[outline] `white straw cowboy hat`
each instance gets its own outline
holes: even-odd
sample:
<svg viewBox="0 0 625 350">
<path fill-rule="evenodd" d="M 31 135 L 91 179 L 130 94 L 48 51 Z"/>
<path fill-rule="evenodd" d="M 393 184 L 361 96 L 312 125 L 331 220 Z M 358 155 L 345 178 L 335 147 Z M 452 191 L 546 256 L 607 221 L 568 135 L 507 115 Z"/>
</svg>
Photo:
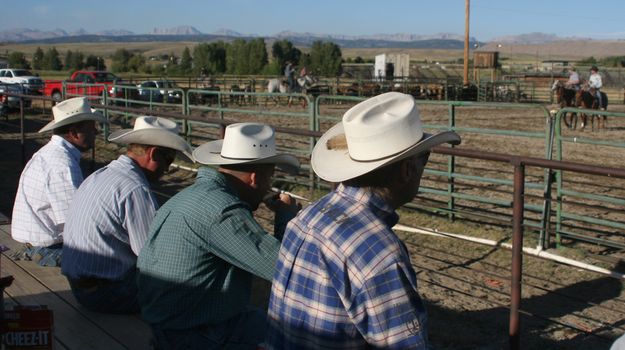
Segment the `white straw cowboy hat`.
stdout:
<svg viewBox="0 0 625 350">
<path fill-rule="evenodd" d="M 54 119 L 41 129 L 39 132 L 40 133 L 52 130 L 56 128 L 75 123 L 88 120 L 93 120 L 97 122 L 106 122 L 106 118 L 101 113 L 91 109 L 89 101 L 86 97 L 78 97 L 70 99 L 61 102 L 52 107 L 52 111 Z"/>
<path fill-rule="evenodd" d="M 208 165 L 264 164 L 274 164 L 279 168 L 290 173 L 296 173 L 299 169 L 299 161 L 294 156 L 286 154 L 277 154 L 275 143 L 275 132 L 270 126 L 257 123 L 237 123 L 226 126 L 224 139 L 208 142 L 196 148 L 193 154 L 194 158 L 200 163 Z"/>
<path fill-rule="evenodd" d="M 417 154 L 429 151 L 432 147 L 444 143 L 458 144 L 462 141 L 455 132 L 448 131 L 433 135 L 423 132 L 419 114 L 414 98 L 410 95 L 394 92 L 390 92 L 373 97 L 358 104 L 345 113 L 341 122 L 331 128 L 322 136 L 314 147 L 311 159 L 311 164 L 315 173 L 321 178 L 330 182 L 340 182 L 355 178 L 392 163 Z"/>
<path fill-rule="evenodd" d="M 124 129 L 113 132 L 107 139 L 112 142 L 126 144 L 138 144 L 155 146 L 159 146 L 176 150 L 182 153 L 191 160 L 194 160 L 192 155 L 193 149 L 183 138 L 178 135 L 179 129 L 177 124 L 173 121 L 163 118 L 151 116 L 139 116 L 135 120 L 133 129 Z"/>
</svg>

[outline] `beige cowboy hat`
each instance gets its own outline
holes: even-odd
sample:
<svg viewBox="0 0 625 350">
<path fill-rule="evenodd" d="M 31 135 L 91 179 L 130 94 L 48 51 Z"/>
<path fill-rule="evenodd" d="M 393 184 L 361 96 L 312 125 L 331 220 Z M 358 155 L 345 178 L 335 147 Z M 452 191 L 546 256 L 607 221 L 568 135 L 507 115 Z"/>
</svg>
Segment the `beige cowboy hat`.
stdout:
<svg viewBox="0 0 625 350">
<path fill-rule="evenodd" d="M 106 122 L 106 118 L 99 112 L 91 108 L 89 101 L 86 97 L 76 97 L 61 102 L 52 107 L 52 111 L 54 119 L 42 128 L 39 132 L 40 133 L 48 131 L 67 125 L 88 120 L 93 120 L 97 122 Z"/>
<path fill-rule="evenodd" d="M 262 164 L 274 164 L 279 168 L 290 173 L 297 173 L 300 165 L 298 160 L 294 156 L 286 154 L 277 154 L 275 143 L 275 133 L 272 127 L 263 124 L 255 123 L 237 123 L 226 126 L 224 139 L 208 142 L 196 148 L 193 155 L 197 162 L 208 165 Z"/>
<path fill-rule="evenodd" d="M 151 116 L 138 116 L 135 120 L 133 129 L 124 129 L 113 132 L 107 139 L 112 142 L 124 144 L 137 144 L 159 146 L 176 150 L 182 153 L 194 162 L 192 154 L 193 149 L 183 138 L 178 135 L 179 131 L 178 125 L 173 121 L 163 118 Z"/>
<path fill-rule="evenodd" d="M 433 147 L 443 143 L 460 144 L 461 140 L 459 135 L 454 132 L 448 131 L 432 135 L 423 132 L 419 114 L 414 98 L 410 95 L 396 92 L 389 92 L 366 100 L 354 106 L 345 113 L 341 122 L 337 124 L 324 133 L 315 146 L 312 153 L 311 164 L 314 171 L 320 178 L 330 182 L 340 182 L 355 178 L 392 163 L 411 156 L 428 151 Z"/>
</svg>

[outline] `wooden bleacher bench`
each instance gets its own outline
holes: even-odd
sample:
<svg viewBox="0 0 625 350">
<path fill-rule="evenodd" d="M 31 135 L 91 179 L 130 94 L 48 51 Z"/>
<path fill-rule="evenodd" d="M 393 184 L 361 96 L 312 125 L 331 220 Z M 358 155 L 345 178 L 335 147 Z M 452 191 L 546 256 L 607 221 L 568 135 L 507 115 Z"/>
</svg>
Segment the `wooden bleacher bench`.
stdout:
<svg viewBox="0 0 625 350">
<path fill-rule="evenodd" d="M 80 306 L 73 296 L 66 278 L 60 272 L 60 268 L 42 267 L 31 261 L 14 261 L 9 257 L 13 252 L 20 248 L 20 244 L 12 239 L 10 235 L 10 225 L 4 223 L 0 225 L 0 244 L 12 249 L 1 254 L 0 264 L 1 268 L 0 276 L 12 275 L 14 279 L 12 285 L 5 289 L 4 299 L 7 310 L 13 305 L 45 305 L 54 312 L 54 349 L 100 349 L 104 350 L 125 349 L 137 350 L 150 349 L 151 332 L 149 326 L 136 315 L 112 315 L 100 314 L 89 311 Z"/>
</svg>

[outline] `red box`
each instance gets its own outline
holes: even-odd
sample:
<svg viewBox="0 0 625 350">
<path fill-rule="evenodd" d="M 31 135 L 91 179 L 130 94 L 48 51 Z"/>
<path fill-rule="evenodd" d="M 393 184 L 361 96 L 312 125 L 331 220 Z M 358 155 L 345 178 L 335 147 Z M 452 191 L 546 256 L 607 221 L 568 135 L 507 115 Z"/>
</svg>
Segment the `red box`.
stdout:
<svg viewBox="0 0 625 350">
<path fill-rule="evenodd" d="M 6 347 L 7 350 L 49 350 L 53 349 L 54 340 L 53 335 L 53 315 L 52 310 L 48 310 L 46 306 L 15 306 L 12 311 L 4 311 L 4 320 L 5 324 L 3 328 L 2 342 Z"/>
</svg>

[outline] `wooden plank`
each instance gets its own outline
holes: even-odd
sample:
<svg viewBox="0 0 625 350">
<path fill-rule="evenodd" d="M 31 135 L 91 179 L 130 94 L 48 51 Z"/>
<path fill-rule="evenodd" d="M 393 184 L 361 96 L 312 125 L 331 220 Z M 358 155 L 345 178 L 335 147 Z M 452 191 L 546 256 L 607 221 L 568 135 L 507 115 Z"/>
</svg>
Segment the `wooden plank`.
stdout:
<svg viewBox="0 0 625 350">
<path fill-rule="evenodd" d="M 14 306 L 18 305 L 18 303 L 14 300 L 5 291 L 3 301 L 4 299 L 4 304 L 5 310 L 9 310 Z M 72 350 L 68 348 L 64 345 L 64 344 L 59 341 L 59 339 L 55 337 L 53 340 L 54 344 L 54 349 L 57 350 Z"/>
<path fill-rule="evenodd" d="M 41 284 L 24 270 L 3 254 L 1 258 L 2 275 L 13 275 L 15 279 L 11 286 L 6 289 L 6 293 L 19 304 L 26 305 L 45 305 L 54 312 L 54 331 L 55 337 L 72 349 L 114 349 L 124 347 L 118 341 L 110 336 L 73 307 Z"/>
<path fill-rule="evenodd" d="M 67 279 L 61 274 L 59 268 L 42 267 L 32 262 L 24 261 L 11 261 L 15 264 L 25 270 L 29 275 L 52 293 L 53 293 L 100 328 L 107 334 L 128 349 L 150 349 L 150 341 L 152 336 L 150 328 L 138 315 L 111 315 L 92 312 L 82 307 L 76 300 L 71 292 Z M 8 226 L 4 225 L 0 227 L 0 243 L 5 245 L 13 250 L 21 248 L 19 243 L 10 238 Z M 10 251 L 6 254 L 10 255 Z"/>
</svg>

